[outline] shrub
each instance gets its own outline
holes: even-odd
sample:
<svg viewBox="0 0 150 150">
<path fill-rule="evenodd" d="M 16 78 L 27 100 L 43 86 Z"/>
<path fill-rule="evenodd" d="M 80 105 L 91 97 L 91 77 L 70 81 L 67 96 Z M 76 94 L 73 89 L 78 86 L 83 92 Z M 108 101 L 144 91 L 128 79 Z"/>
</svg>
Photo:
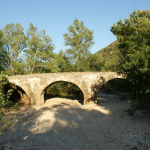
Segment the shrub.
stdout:
<svg viewBox="0 0 150 150">
<path fill-rule="evenodd" d="M 9 99 L 13 91 L 12 89 L 7 89 L 6 91 L 5 86 L 6 84 L 7 86 L 7 78 L 8 76 L 2 71 L 0 75 L 0 120 L 2 123 L 2 117 L 3 117 L 5 116 L 5 112 L 9 112 L 10 108 L 9 110 L 10 103 L 11 105 L 12 103 Z M 7 130 L 8 126 L 12 125 L 11 124 L 11 122 L 7 122 L 1 129 L 0 127 L 0 132 L 2 133 Z M 17 103 L 14 105 L 14 109 L 18 109 L 19 105 Z"/>
</svg>

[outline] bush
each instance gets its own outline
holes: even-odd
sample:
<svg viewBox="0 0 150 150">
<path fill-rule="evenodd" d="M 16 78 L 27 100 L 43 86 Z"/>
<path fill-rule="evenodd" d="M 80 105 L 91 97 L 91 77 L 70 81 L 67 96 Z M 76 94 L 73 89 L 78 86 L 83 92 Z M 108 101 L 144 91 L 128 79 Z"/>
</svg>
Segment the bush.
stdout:
<svg viewBox="0 0 150 150">
<path fill-rule="evenodd" d="M 7 78 L 8 76 L 3 72 L 1 72 L 0 77 L 0 120 L 2 123 L 2 117 L 6 116 L 5 115 L 5 112 L 9 112 L 10 108 L 9 110 L 10 103 L 11 105 L 12 103 L 9 99 L 13 91 L 12 89 L 8 89 L 6 92 L 5 87 L 6 84 L 7 86 Z M 7 130 L 8 126 L 12 125 L 11 124 L 11 122 L 7 122 L 1 129 L 0 127 L 0 131 L 1 133 Z M 18 109 L 19 105 L 17 103 L 14 105 L 14 109 Z"/>
<path fill-rule="evenodd" d="M 142 71 L 138 70 L 140 71 L 133 71 L 128 74 L 128 78 L 130 82 L 130 87 L 133 93 L 134 91 L 135 95 L 135 100 L 131 102 L 130 103 L 131 109 L 136 110 L 134 111 L 139 110 L 146 110 L 150 111 L 150 85 L 149 87 L 150 83 L 150 72 L 148 71 Z"/>
</svg>

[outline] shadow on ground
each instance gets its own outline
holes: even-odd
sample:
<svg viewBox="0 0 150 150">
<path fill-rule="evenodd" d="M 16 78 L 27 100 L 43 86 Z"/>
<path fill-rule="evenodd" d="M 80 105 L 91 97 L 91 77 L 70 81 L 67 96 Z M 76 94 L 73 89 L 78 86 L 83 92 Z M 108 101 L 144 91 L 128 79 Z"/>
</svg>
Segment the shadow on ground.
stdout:
<svg viewBox="0 0 150 150">
<path fill-rule="evenodd" d="M 118 107 L 122 105 L 117 97 L 112 95 L 106 95 L 102 93 L 99 93 L 98 97 L 98 105 L 83 105 L 72 102 L 73 103 L 63 101 L 49 105 L 48 103 L 41 107 L 21 108 L 18 110 L 6 115 L 2 122 L 11 121 L 12 125 L 6 133 L 0 135 L 0 145 L 12 150 L 21 149 L 49 149 L 53 150 L 62 149 L 76 150 L 102 149 L 103 147 L 108 148 L 112 147 L 110 141 L 116 144 L 116 149 L 124 148 L 126 143 L 118 143 L 117 138 L 120 138 L 114 136 L 113 131 L 122 127 L 120 123 L 116 124 L 116 122 L 114 119 L 113 113 L 118 110 Z M 117 120 L 124 122 L 123 118 L 122 120 Z M 117 103 L 118 106 L 114 108 Z"/>
</svg>

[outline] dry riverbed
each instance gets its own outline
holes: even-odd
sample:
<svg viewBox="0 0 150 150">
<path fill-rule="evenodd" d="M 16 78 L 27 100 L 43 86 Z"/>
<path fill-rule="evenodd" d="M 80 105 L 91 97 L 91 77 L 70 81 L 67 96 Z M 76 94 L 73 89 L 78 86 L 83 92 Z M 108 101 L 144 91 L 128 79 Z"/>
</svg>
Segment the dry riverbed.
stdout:
<svg viewBox="0 0 150 150">
<path fill-rule="evenodd" d="M 141 111 L 137 111 L 134 116 L 127 116 L 127 112 L 125 110 L 129 109 L 129 104 L 125 101 L 120 100 L 118 96 L 104 93 L 100 92 L 97 97 L 98 101 L 98 105 L 82 105 L 76 100 L 71 100 L 63 98 L 55 98 L 47 100 L 45 104 L 41 107 L 35 107 L 25 108 L 21 107 L 16 111 L 11 111 L 11 113 L 7 114 L 3 121 L 11 121 L 12 125 L 6 133 L 0 134 L 0 147 L 3 146 L 8 150 L 63 150 L 129 150 L 133 149 L 146 150 L 150 149 L 150 116 L 142 113 Z"/>
</svg>

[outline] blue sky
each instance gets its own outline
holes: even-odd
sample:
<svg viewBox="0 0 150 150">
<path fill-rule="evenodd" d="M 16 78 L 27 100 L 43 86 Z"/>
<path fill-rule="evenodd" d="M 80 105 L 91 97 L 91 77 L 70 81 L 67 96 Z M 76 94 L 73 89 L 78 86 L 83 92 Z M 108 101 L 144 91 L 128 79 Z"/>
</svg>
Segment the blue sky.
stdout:
<svg viewBox="0 0 150 150">
<path fill-rule="evenodd" d="M 52 43 L 56 46 L 54 52 L 58 53 L 61 48 L 64 52 L 68 47 L 64 46 L 64 39 L 63 34 L 68 32 L 68 26 L 73 25 L 73 21 L 76 18 L 83 21 L 85 26 L 89 29 L 94 31 L 94 39 L 95 43 L 90 50 L 91 53 L 94 53 L 105 47 L 116 40 L 116 37 L 110 31 L 111 26 L 115 23 L 117 23 L 120 18 L 123 22 L 125 18 L 129 18 L 130 14 L 135 10 L 138 11 L 139 9 L 144 10 L 150 9 L 150 0 L 0 0 L 0 15 L 1 13 L 0 29 L 4 28 L 7 24 L 14 23 L 20 23 L 24 28 L 24 33 L 29 27 L 29 23 L 33 23 L 34 26 L 38 27 L 39 31 L 43 29 L 45 30 L 47 35 L 49 35 L 52 39 Z"/>
</svg>

